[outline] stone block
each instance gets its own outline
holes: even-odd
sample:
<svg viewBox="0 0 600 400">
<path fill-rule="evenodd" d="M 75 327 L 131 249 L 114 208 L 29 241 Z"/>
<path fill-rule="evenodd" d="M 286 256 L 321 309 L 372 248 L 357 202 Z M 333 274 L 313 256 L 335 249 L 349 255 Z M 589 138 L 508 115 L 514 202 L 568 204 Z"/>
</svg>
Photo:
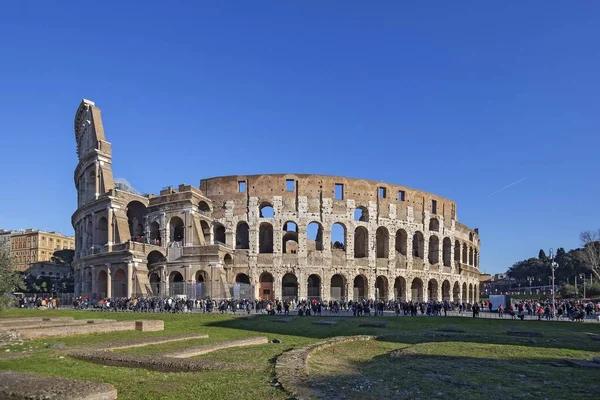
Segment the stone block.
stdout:
<svg viewBox="0 0 600 400">
<path fill-rule="evenodd" d="M 135 323 L 135 330 L 140 331 L 160 331 L 164 330 L 164 321 L 162 320 L 136 320 Z"/>
</svg>

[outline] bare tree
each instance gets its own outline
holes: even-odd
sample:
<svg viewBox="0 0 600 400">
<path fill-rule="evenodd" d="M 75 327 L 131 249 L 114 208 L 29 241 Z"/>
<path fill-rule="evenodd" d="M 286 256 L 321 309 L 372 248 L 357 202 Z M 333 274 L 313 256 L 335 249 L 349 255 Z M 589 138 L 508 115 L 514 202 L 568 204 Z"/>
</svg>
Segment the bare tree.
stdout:
<svg viewBox="0 0 600 400">
<path fill-rule="evenodd" d="M 596 277 L 596 278 L 600 279 L 600 229 L 596 231 L 585 231 L 580 234 L 580 239 L 583 247 L 582 256 L 584 262 L 585 262 Z"/>
</svg>

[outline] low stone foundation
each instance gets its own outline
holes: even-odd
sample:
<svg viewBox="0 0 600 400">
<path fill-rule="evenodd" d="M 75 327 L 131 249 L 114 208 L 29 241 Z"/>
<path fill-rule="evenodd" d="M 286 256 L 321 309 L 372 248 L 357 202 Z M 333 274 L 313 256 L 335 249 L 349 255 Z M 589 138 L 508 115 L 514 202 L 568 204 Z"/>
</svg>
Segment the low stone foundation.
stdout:
<svg viewBox="0 0 600 400">
<path fill-rule="evenodd" d="M 24 318 L 0 318 L 0 326 L 8 325 L 13 326 L 18 325 L 22 323 L 35 322 L 57 322 L 72 321 L 75 319 L 72 317 L 28 317 Z"/>
<path fill-rule="evenodd" d="M 162 320 L 137 320 L 139 321 L 135 321 L 135 330 L 140 331 L 160 331 L 164 330 L 164 321 Z"/>
<path fill-rule="evenodd" d="M 61 336 L 65 336 L 85 334 L 134 330 L 153 331 L 160 331 L 164 330 L 164 321 L 160 320 L 124 321 L 115 322 L 112 320 L 82 320 L 81 324 L 77 324 L 65 325 L 57 327 L 49 327 L 29 329 L 13 329 L 22 340 L 27 340 Z M 88 321 L 94 321 L 90 324 Z"/>
<path fill-rule="evenodd" d="M 112 400 L 117 399 L 117 391 L 115 387 L 109 384 L 75 380 L 43 375 L 31 374 L 25 374 L 13 371 L 0 371 L 0 399 L 28 400 Z"/>
<path fill-rule="evenodd" d="M 270 341 L 265 337 L 255 337 L 243 339 L 214 343 L 169 353 L 163 355 L 164 357 L 175 358 L 188 358 L 227 348 L 266 344 Z"/>
<path fill-rule="evenodd" d="M 79 320 L 75 320 L 72 319 L 68 320 L 61 320 L 39 321 L 22 322 L 10 325 L 7 324 L 3 326 L 0 326 L 0 332 L 15 331 L 15 330 L 20 331 L 26 329 L 40 329 L 55 328 L 71 326 L 76 326 L 89 324 L 93 323 L 97 324 L 101 323 L 116 322 L 116 320 L 101 319 Z"/>
</svg>

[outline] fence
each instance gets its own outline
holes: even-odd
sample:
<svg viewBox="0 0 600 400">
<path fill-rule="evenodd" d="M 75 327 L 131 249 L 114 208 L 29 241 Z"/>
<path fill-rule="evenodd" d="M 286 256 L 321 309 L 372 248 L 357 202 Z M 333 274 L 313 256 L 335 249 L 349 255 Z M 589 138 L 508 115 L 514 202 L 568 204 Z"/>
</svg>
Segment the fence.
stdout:
<svg viewBox="0 0 600 400">
<path fill-rule="evenodd" d="M 171 282 L 167 284 L 162 283 L 152 283 L 147 288 L 148 296 L 188 298 L 202 298 L 209 297 L 213 299 L 218 299 L 255 300 L 255 295 L 254 286 L 250 284 L 238 283 L 233 284 L 205 283 Z"/>
<path fill-rule="evenodd" d="M 72 305 L 74 298 L 74 293 L 66 293 L 50 292 L 48 293 L 23 293 L 22 297 L 33 298 L 56 298 L 59 306 L 68 306 Z"/>
</svg>

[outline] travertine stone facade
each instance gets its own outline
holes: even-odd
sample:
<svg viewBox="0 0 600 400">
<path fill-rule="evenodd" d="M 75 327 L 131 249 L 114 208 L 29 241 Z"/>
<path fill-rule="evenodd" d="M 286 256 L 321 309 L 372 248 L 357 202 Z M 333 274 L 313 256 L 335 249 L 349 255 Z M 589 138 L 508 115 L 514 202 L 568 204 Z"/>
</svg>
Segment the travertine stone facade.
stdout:
<svg viewBox="0 0 600 400">
<path fill-rule="evenodd" d="M 219 177 L 200 180 L 199 188 L 187 185 L 162 190 L 159 195 L 139 195 L 129 188 L 115 184 L 111 170 L 111 148 L 104 136 L 99 109 L 85 99 L 77 111 L 75 129 L 80 161 L 74 174 L 80 206 L 73 216 L 76 239 L 75 277 L 78 293 L 101 296 L 128 296 L 134 294 L 148 294 L 159 282 L 165 294 L 174 283 L 189 282 L 250 283 L 258 298 L 337 299 L 376 298 L 414 300 L 454 300 L 471 302 L 478 297 L 480 240 L 478 230 L 473 230 L 457 222 L 456 203 L 439 196 L 402 186 L 365 180 L 321 175 L 279 174 Z"/>
</svg>

